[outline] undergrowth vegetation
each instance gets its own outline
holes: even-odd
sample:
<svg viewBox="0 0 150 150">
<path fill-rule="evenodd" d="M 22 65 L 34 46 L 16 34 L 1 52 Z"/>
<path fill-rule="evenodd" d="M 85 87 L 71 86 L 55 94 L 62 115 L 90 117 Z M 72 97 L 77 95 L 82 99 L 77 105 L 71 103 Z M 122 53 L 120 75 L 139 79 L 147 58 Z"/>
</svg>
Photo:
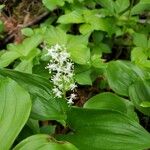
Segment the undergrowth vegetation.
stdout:
<svg viewBox="0 0 150 150">
<path fill-rule="evenodd" d="M 1 13 L 0 18 L 0 96 L 0 150 L 71 150 L 148 150 L 150 147 L 150 55 L 150 0 L 47 0 L 29 2 L 22 0 L 22 3 L 17 1 L 13 4 L 14 9 L 5 3 L 1 2 L 0 9 Z M 26 9 L 26 16 L 23 9 Z M 18 16 L 21 11 L 22 15 Z M 16 21 L 19 17 L 20 20 Z"/>
</svg>

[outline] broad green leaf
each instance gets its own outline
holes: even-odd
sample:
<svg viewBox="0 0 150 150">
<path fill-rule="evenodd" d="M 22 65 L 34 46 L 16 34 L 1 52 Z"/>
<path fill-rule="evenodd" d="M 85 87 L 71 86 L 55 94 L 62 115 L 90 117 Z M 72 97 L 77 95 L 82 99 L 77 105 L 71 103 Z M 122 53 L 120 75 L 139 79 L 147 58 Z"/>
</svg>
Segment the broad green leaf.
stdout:
<svg viewBox="0 0 150 150">
<path fill-rule="evenodd" d="M 84 35 L 89 33 L 93 31 L 94 30 L 92 26 L 93 25 L 87 24 L 81 24 L 79 28 L 80 33 Z"/>
<path fill-rule="evenodd" d="M 125 10 L 130 6 L 130 1 L 128 0 L 116 0 L 115 3 L 114 8 L 115 6 L 115 11 L 118 13 L 120 13 Z"/>
<path fill-rule="evenodd" d="M 23 60 L 21 63 L 20 62 L 18 66 L 17 64 L 17 68 L 16 66 L 15 70 L 26 73 L 32 73 L 32 70 L 33 64 L 32 60 Z"/>
<path fill-rule="evenodd" d="M 11 78 L 17 82 L 26 89 L 28 90 L 32 97 L 32 104 L 33 102 L 31 117 L 38 120 L 46 120 L 50 119 L 53 120 L 57 120 L 61 121 L 65 120 L 66 115 L 65 113 L 66 105 L 67 105 L 64 100 L 65 99 L 56 99 L 52 93 L 51 88 L 52 90 L 52 86 L 49 80 L 43 77 L 33 74 L 29 74 L 16 71 L 7 69 L 0 69 L 0 75 L 7 76 Z"/>
<path fill-rule="evenodd" d="M 132 15 L 139 14 L 146 10 L 150 10 L 150 1 L 148 0 L 140 0 L 140 2 L 132 8 L 131 13 Z"/>
<path fill-rule="evenodd" d="M 0 82 L 0 149 L 3 150 L 9 150 L 15 139 L 18 135 L 21 130 L 25 124 L 29 116 L 31 108 L 31 101 L 30 96 L 27 91 L 26 91 L 22 88 L 14 81 L 11 81 L 13 80 L 6 78 L 8 79 L 1 79 Z"/>
<path fill-rule="evenodd" d="M 18 59 L 21 55 L 21 54 L 15 51 L 5 51 L 5 53 L 3 53 L 0 57 L 0 67 L 6 67 L 14 61 L 14 60 Z"/>
<path fill-rule="evenodd" d="M 58 18 L 57 22 L 59 23 L 66 24 L 79 23 L 83 23 L 84 21 L 84 19 L 81 12 L 79 10 L 75 10 L 71 12 L 64 15 L 62 15 Z"/>
<path fill-rule="evenodd" d="M 67 36 L 65 32 L 59 28 L 56 28 L 52 26 L 49 26 L 51 27 L 47 28 L 47 30 L 45 34 L 45 41 L 50 45 L 60 44 L 61 45 L 66 45 L 67 41 Z"/>
<path fill-rule="evenodd" d="M 88 41 L 89 36 L 88 35 L 84 35 L 83 37 L 83 35 L 75 36 L 68 35 L 68 39 L 67 48 L 68 51 L 71 55 L 72 60 L 76 63 L 79 64 L 87 64 L 89 62 L 90 58 L 90 48 L 87 47 Z"/>
<path fill-rule="evenodd" d="M 33 49 L 34 50 L 43 40 L 43 35 L 41 34 L 34 34 L 34 35 L 30 37 L 25 39 L 23 42 L 23 43 L 20 44 L 15 46 L 14 44 L 14 47 L 15 51 L 16 51 L 22 54 L 23 57 L 24 55 L 24 57 L 29 55 Z"/>
<path fill-rule="evenodd" d="M 72 131 L 70 134 L 57 136 L 59 140 L 65 140 L 70 142 L 75 145 L 75 146 L 81 150 L 101 150 L 99 149 L 106 150 L 139 150 L 146 149 L 150 148 L 150 134 L 141 126 L 135 121 L 129 118 L 125 115 L 116 111 L 105 109 L 100 109 L 98 110 L 94 109 L 72 108 L 68 113 L 68 117 L 67 119 L 68 125 Z"/>
<path fill-rule="evenodd" d="M 57 8 L 57 6 L 63 6 L 64 4 L 64 0 L 42 0 L 42 1 L 45 6 L 46 7 L 50 10 L 52 11 L 53 10 Z"/>
<path fill-rule="evenodd" d="M 123 61 L 117 60 L 119 61 L 113 61 L 109 63 L 108 64 L 106 71 L 106 75 L 110 88 L 117 93 L 121 95 L 128 96 L 128 90 L 129 86 L 135 82 L 136 80 L 140 79 L 144 79 L 146 75 L 144 71 L 139 68 L 128 61 Z"/>
<path fill-rule="evenodd" d="M 34 33 L 32 29 L 30 28 L 25 28 L 21 30 L 22 34 L 26 36 L 30 36 L 29 37 L 33 35 Z"/>
<path fill-rule="evenodd" d="M 148 57 L 143 48 L 139 47 L 136 47 L 132 50 L 131 55 L 131 61 L 132 61 L 139 66 L 145 67 L 146 68 L 150 68 L 150 60 L 148 60 Z"/>
<path fill-rule="evenodd" d="M 95 0 L 95 1 L 105 8 L 110 11 L 110 13 L 114 14 L 115 12 L 115 2 L 112 0 Z"/>
<path fill-rule="evenodd" d="M 73 1 L 73 0 L 42 0 L 42 1 L 45 6 L 46 7 L 50 10 L 52 11 L 53 10 L 57 8 L 57 6 L 62 6 L 66 3 L 64 2 L 66 1 L 70 3 L 74 2 Z"/>
<path fill-rule="evenodd" d="M 120 97 L 114 94 L 109 92 L 104 92 L 106 93 L 102 93 L 95 96 L 91 98 L 84 104 L 84 108 L 97 109 L 106 109 L 115 110 L 123 113 L 136 120 L 137 120 L 137 116 L 135 112 L 134 113 L 134 108 L 132 103 L 126 99 Z"/>
<path fill-rule="evenodd" d="M 150 116 L 150 80 L 147 80 L 143 81 L 138 81 L 134 83 L 134 84 L 130 86 L 129 90 L 129 94 L 130 98 L 133 102 L 136 108 L 143 113 L 149 116 Z"/>
<path fill-rule="evenodd" d="M 101 16 L 99 11 L 97 10 L 84 10 L 83 14 L 85 22 L 86 23 L 91 25 L 92 29 L 93 30 L 97 30 L 106 31 L 108 27 L 108 25 L 107 21 L 103 18 Z"/>
<path fill-rule="evenodd" d="M 5 55 L 11 55 L 12 53 L 12 59 L 11 56 L 7 57 L 9 56 L 4 56 L 9 58 L 6 59 L 10 58 L 10 61 L 7 62 L 11 62 L 16 59 L 20 57 L 25 57 L 26 60 L 32 53 L 35 53 L 32 51 L 36 51 L 35 50 L 39 44 L 43 41 L 43 34 L 41 33 L 35 33 L 34 35 L 25 39 L 22 43 L 18 44 L 9 44 L 7 47 L 9 53 Z"/>
<path fill-rule="evenodd" d="M 81 72 L 76 74 L 75 77 L 76 82 L 81 85 L 92 85 L 91 72 L 91 70 L 86 70 L 88 71 Z"/>
<path fill-rule="evenodd" d="M 134 33 L 133 40 L 133 42 L 137 47 L 146 48 L 148 47 L 148 39 L 146 35 L 144 34 L 138 33 Z"/>
<path fill-rule="evenodd" d="M 58 141 L 48 135 L 42 134 L 38 134 L 27 138 L 20 143 L 14 148 L 12 149 L 15 150 L 38 150 L 36 149 L 41 150 L 78 150 L 75 146 L 68 142 L 62 141 Z"/>
</svg>

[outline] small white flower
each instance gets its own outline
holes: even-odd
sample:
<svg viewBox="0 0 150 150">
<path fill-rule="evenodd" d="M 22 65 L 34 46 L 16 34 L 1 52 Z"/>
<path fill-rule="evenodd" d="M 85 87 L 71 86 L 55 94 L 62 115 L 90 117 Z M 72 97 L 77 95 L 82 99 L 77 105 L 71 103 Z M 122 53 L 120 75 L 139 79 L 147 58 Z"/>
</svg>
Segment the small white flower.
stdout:
<svg viewBox="0 0 150 150">
<path fill-rule="evenodd" d="M 73 91 L 77 86 L 74 83 L 74 78 L 73 80 L 74 72 L 74 65 L 70 58 L 70 54 L 67 51 L 65 47 L 58 44 L 57 44 L 49 48 L 47 46 L 46 49 L 48 51 L 47 55 L 51 57 L 51 59 L 49 63 L 45 68 L 48 69 L 51 74 L 52 74 L 51 81 L 52 82 L 54 86 L 53 90 L 52 90 L 54 95 L 59 98 L 63 97 L 64 91 L 71 90 Z M 73 100 L 77 97 L 76 96 L 75 94 L 71 94 L 68 100 L 67 98 L 68 103 L 67 101 L 68 104 L 73 104 Z"/>
<path fill-rule="evenodd" d="M 69 104 L 73 104 L 74 102 L 72 101 L 76 99 L 76 94 L 72 93 L 70 96 L 70 98 L 69 98 L 67 103 Z"/>
<path fill-rule="evenodd" d="M 55 94 L 56 97 L 61 98 L 62 97 L 62 93 L 59 89 L 55 87 L 55 88 L 52 89 L 54 94 Z"/>
<path fill-rule="evenodd" d="M 77 85 L 73 83 L 74 84 L 70 84 L 70 89 L 73 90 L 77 87 Z"/>
</svg>

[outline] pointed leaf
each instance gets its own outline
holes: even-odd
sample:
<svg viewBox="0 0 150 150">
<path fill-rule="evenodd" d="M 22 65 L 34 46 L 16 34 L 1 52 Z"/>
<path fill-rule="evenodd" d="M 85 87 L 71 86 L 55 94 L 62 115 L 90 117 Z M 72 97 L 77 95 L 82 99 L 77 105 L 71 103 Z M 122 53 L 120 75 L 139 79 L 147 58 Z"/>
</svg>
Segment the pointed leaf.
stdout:
<svg viewBox="0 0 150 150">
<path fill-rule="evenodd" d="M 97 110 L 89 109 L 76 108 L 72 108 L 68 113 L 68 117 L 67 121 L 69 126 L 72 130 L 71 134 L 65 135 L 61 135 L 57 138 L 69 141 L 81 150 L 101 150 L 99 149 L 106 150 L 139 150 L 146 149 L 150 148 L 150 135 L 144 128 L 139 125 L 136 121 L 132 120 L 125 115 L 116 111 L 102 109 Z"/>
<path fill-rule="evenodd" d="M 45 120 L 51 119 L 54 120 L 65 120 L 65 114 L 66 104 L 63 99 L 55 99 L 54 96 L 51 91 L 52 87 L 52 86 L 48 79 L 45 78 L 34 74 L 29 74 L 16 71 L 7 69 L 0 69 L 0 74 L 4 76 L 7 76 L 11 78 L 17 82 L 26 89 L 28 90 L 32 97 L 33 102 L 31 118 L 32 116 L 34 119 Z"/>
<path fill-rule="evenodd" d="M 150 116 L 150 80 L 145 80 L 143 81 L 138 81 L 134 83 L 134 84 L 130 86 L 129 90 L 129 94 L 130 98 L 131 99 L 138 110 L 147 115 Z"/>
<path fill-rule="evenodd" d="M 117 93 L 121 95 L 128 96 L 128 90 L 129 86 L 135 82 L 136 80 L 140 79 L 144 79 L 145 77 L 146 76 L 144 71 L 139 68 L 128 61 L 121 61 L 117 60 L 119 61 L 113 61 L 109 63 L 107 68 L 106 71 L 106 76 L 111 89 L 115 91 Z"/>
<path fill-rule="evenodd" d="M 14 81 L 13 81 L 10 79 L 1 79 L 0 82 L 0 149 L 3 150 L 9 150 L 15 139 L 25 124 L 29 116 L 31 108 L 31 101 L 30 96 L 27 91 L 26 91 L 22 88 Z"/>
</svg>

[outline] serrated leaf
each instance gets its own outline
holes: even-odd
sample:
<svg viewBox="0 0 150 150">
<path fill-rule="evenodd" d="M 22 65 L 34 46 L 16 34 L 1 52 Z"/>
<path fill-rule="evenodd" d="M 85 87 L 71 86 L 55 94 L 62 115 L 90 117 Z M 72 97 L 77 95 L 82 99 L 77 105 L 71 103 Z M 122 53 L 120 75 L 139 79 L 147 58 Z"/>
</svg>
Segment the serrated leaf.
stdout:
<svg viewBox="0 0 150 150">
<path fill-rule="evenodd" d="M 94 109 L 72 108 L 68 113 L 67 122 L 72 131 L 70 134 L 57 136 L 59 140 L 66 140 L 72 143 L 78 148 L 81 150 L 101 150 L 99 149 L 106 150 L 137 150 L 146 149 L 150 148 L 150 134 L 141 126 L 135 121 L 129 118 L 125 115 L 116 111 L 114 111 L 106 109 L 100 109 L 98 110 Z"/>
<path fill-rule="evenodd" d="M 12 149 L 15 150 L 20 150 L 24 149 L 27 150 L 27 149 L 31 150 L 35 150 L 39 149 L 44 150 L 78 150 L 74 145 L 68 142 L 61 141 L 57 141 L 52 137 L 48 136 L 50 135 L 40 134 L 38 134 L 27 138 L 20 143 L 14 148 Z"/>
<path fill-rule="evenodd" d="M 26 91 L 17 84 L 16 82 L 9 79 L 1 79 L 0 82 L 0 125 L 0 149 L 3 150 L 9 150 L 13 143 L 15 139 L 25 124 L 29 116 L 31 108 L 31 101 L 30 96 L 27 91 Z"/>
</svg>

